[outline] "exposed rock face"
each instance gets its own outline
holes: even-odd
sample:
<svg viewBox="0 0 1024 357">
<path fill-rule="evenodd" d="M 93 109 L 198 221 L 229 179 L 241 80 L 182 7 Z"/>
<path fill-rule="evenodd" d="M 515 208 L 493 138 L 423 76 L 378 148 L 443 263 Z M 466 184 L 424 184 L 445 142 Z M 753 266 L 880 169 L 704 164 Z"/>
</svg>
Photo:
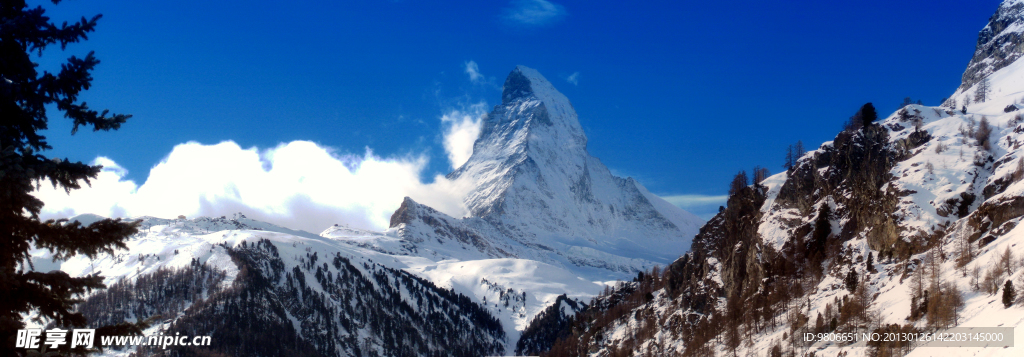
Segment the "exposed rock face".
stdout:
<svg viewBox="0 0 1024 357">
<path fill-rule="evenodd" d="M 962 83 L 958 91 L 962 92 L 992 73 L 1005 67 L 1019 58 L 1024 51 L 1024 38 L 1022 34 L 1024 30 L 1024 1 L 1018 0 L 1005 0 L 979 34 L 976 51 L 962 77 Z"/>
</svg>

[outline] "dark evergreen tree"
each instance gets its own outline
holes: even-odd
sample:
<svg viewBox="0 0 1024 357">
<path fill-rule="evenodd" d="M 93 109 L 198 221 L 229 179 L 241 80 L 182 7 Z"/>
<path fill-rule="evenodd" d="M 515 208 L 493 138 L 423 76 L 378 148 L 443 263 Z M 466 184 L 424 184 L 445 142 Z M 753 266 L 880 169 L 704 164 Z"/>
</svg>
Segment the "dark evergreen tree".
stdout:
<svg viewBox="0 0 1024 357">
<path fill-rule="evenodd" d="M 869 254 L 866 261 L 866 268 L 869 273 L 874 271 L 875 273 L 873 252 L 869 252 Z"/>
<path fill-rule="evenodd" d="M 859 281 L 859 277 L 855 269 L 851 269 L 844 280 L 845 285 L 848 291 L 853 292 L 856 290 Z"/>
<path fill-rule="evenodd" d="M 873 106 L 870 102 L 863 105 L 846 123 L 843 130 L 850 131 L 855 131 L 867 126 L 874 122 L 877 118 L 877 114 Z"/>
<path fill-rule="evenodd" d="M 918 297 L 916 296 L 912 296 L 911 306 L 911 310 L 909 320 L 914 321 L 915 321 L 919 318 L 919 314 L 920 310 L 918 303 Z"/>
<path fill-rule="evenodd" d="M 823 258 L 824 252 L 828 237 L 832 234 L 830 218 L 831 213 L 829 204 L 822 204 L 815 220 L 815 225 L 811 241 L 810 240 L 808 250 L 813 262 L 819 262 Z"/>
<path fill-rule="evenodd" d="M 930 303 L 929 294 L 928 290 L 925 290 L 923 296 L 922 300 L 919 306 L 918 316 L 921 316 L 928 311 L 928 307 Z"/>
<path fill-rule="evenodd" d="M 872 103 L 869 102 L 863 105 L 855 115 L 855 117 L 861 119 L 859 120 L 862 124 L 862 126 L 867 126 L 873 123 L 877 118 L 877 113 Z"/>
<path fill-rule="evenodd" d="M 103 278 L 96 275 L 74 278 L 61 271 L 37 272 L 32 269 L 29 252 L 33 248 L 44 248 L 53 252 L 54 259 L 65 259 L 77 255 L 93 256 L 124 247 L 123 240 L 137 232 L 137 223 L 107 219 L 85 226 L 65 219 L 41 221 L 39 215 L 44 203 L 30 193 L 44 181 L 68 192 L 96 177 L 102 167 L 44 157 L 41 152 L 52 148 L 40 131 L 47 129 L 47 108 L 55 108 L 73 122 L 72 135 L 81 127 L 92 127 L 94 131 L 118 129 L 130 116 L 92 110 L 77 96 L 90 87 L 92 70 L 100 62 L 91 52 L 83 58 L 71 56 L 58 73 L 37 72 L 32 53 L 40 54 L 54 44 L 62 48 L 87 38 L 87 33 L 94 31 L 99 15 L 69 24 L 56 25 L 45 15 L 42 7 L 31 8 L 22 0 L 10 0 L 0 7 L 0 112 L 3 118 L 0 124 L 0 356 L 14 356 L 27 351 L 14 349 L 16 331 L 24 327 L 21 314 L 33 312 L 61 327 L 85 326 L 87 321 L 82 314 L 72 311 L 78 297 L 94 289 L 104 288 Z M 120 324 L 99 329 L 96 334 L 123 334 L 140 331 L 136 325 Z"/>
<path fill-rule="evenodd" d="M 984 115 L 979 123 L 978 128 L 974 133 L 974 135 L 978 145 L 986 150 L 991 150 L 991 144 L 989 138 L 993 129 L 989 122 Z"/>
<path fill-rule="evenodd" d="M 1016 293 L 1012 283 L 1010 280 L 1007 280 L 1004 286 L 1004 289 L 1002 297 L 1002 302 L 1006 308 L 1012 306 L 1016 298 Z"/>
</svg>

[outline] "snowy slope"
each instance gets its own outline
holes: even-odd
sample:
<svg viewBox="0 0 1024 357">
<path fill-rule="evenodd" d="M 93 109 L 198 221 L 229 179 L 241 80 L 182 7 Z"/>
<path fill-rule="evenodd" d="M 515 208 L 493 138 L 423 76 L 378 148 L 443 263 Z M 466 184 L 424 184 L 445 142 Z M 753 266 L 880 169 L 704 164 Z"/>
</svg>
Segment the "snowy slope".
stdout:
<svg viewBox="0 0 1024 357">
<path fill-rule="evenodd" d="M 391 254 L 358 246 L 358 241 L 369 239 L 396 239 L 379 232 L 370 232 L 338 226 L 331 227 L 320 236 L 294 231 L 246 218 L 238 213 L 232 218 L 164 219 L 143 216 L 140 232 L 126 242 L 128 249 L 90 259 L 76 256 L 68 261 L 39 265 L 50 260 L 41 251 L 36 262 L 36 269 L 55 266 L 73 276 L 81 276 L 98 272 L 105 276 L 105 283 L 110 286 L 120 281 L 131 281 L 162 269 L 187 267 L 194 263 L 203 264 L 226 273 L 219 289 L 232 289 L 241 270 L 237 259 L 230 251 L 239 252 L 269 243 L 280 258 L 281 271 L 288 274 L 279 275 L 274 290 L 276 296 L 282 296 L 293 269 L 300 269 L 310 293 L 329 295 L 336 294 L 331 287 L 317 283 L 320 270 L 341 276 L 344 266 L 336 268 L 330 263 L 335 255 L 342 257 L 366 279 L 374 283 L 381 294 L 393 289 L 379 281 L 381 275 L 390 277 L 382 281 L 402 280 L 393 271 L 404 271 L 426 279 L 436 286 L 465 296 L 499 322 L 503 334 L 500 351 L 511 351 L 525 326 L 536 314 L 553 303 L 561 293 L 578 300 L 590 300 L 604 285 L 586 280 L 560 267 L 531 260 L 508 258 L 463 261 L 449 258 L 440 260 L 412 255 Z M 318 329 L 316 314 L 305 318 L 291 316 L 307 309 L 291 311 L 290 323 L 299 336 L 315 335 L 310 329 Z M 423 302 L 397 284 L 402 301 L 414 308 Z M 328 300 L 309 306 L 315 310 L 336 307 L 337 301 Z M 184 310 L 176 317 L 159 325 L 165 329 L 189 314 Z M 276 259 L 268 257 L 256 259 L 257 266 L 274 266 Z M 370 339 L 373 346 L 375 335 L 383 332 L 370 329 L 358 334 Z M 356 355 L 351 349 L 336 347 L 339 356 Z M 98 217 L 84 216 L 75 219 L 85 222 Z M 339 332 L 335 339 L 342 339 L 349 335 Z M 113 351 L 115 356 L 131 351 Z M 185 308 L 196 302 L 184 301 Z M 214 295 L 215 291 L 207 291 L 206 296 Z M 319 262 L 311 254 L 320 257 Z"/>
</svg>

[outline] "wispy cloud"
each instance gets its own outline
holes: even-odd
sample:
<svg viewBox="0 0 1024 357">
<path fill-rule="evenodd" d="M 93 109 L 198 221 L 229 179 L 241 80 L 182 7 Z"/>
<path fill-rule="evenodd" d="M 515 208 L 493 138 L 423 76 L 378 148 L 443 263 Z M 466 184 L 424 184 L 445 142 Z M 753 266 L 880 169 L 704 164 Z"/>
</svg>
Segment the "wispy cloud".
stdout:
<svg viewBox="0 0 1024 357">
<path fill-rule="evenodd" d="M 442 125 L 446 127 L 443 136 L 443 145 L 453 170 L 458 168 L 467 162 L 473 151 L 473 146 L 480 132 L 481 119 L 486 110 L 486 103 L 481 102 L 471 106 L 466 110 L 452 110 L 441 117 Z"/>
<path fill-rule="evenodd" d="M 468 76 L 471 83 L 487 88 L 492 88 L 500 91 L 502 87 L 497 81 L 495 77 L 489 77 L 484 75 L 480 70 L 479 64 L 472 60 L 464 62 L 463 69 Z"/>
<path fill-rule="evenodd" d="M 563 18 L 567 14 L 563 6 L 544 0 L 512 0 L 511 7 L 505 10 L 504 19 L 514 24 L 532 27 L 543 26 L 555 23 Z"/>
<path fill-rule="evenodd" d="M 574 86 L 578 86 L 578 81 L 580 73 L 578 71 L 573 73 L 566 78 L 566 81 L 574 85 Z"/>
<path fill-rule="evenodd" d="M 470 81 L 474 83 L 478 83 L 484 80 L 484 76 L 480 73 L 478 64 L 474 61 L 470 60 L 471 61 L 465 62 L 465 71 L 469 76 Z"/>
<path fill-rule="evenodd" d="M 725 204 L 728 198 L 728 195 L 713 196 L 701 195 L 674 195 L 672 196 L 659 196 L 663 199 L 675 205 L 685 209 L 690 207 L 714 205 L 721 205 Z"/>
</svg>

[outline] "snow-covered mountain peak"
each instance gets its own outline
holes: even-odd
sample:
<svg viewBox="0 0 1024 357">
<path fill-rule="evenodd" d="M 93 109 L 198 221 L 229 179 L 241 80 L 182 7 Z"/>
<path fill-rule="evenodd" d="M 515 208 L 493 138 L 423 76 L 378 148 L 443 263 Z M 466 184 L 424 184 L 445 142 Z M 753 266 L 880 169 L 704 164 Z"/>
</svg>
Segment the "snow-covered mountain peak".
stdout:
<svg viewBox="0 0 1024 357">
<path fill-rule="evenodd" d="M 534 257 L 545 262 L 597 268 L 617 274 L 629 274 L 659 262 L 664 263 L 685 252 L 700 223 L 700 219 L 658 198 L 634 180 L 615 177 L 602 163 L 587 152 L 587 139 L 574 109 L 569 100 L 538 72 L 528 67 L 518 66 L 509 75 L 504 84 L 502 102 L 482 119 L 481 131 L 470 159 L 447 177 L 472 187 L 464 200 L 470 216 L 461 221 L 440 214 L 407 200 L 392 218 L 391 227 L 403 239 L 414 244 L 440 243 L 432 252 L 451 251 L 446 241 L 459 242 L 455 252 L 474 248 L 488 257 Z"/>
</svg>

